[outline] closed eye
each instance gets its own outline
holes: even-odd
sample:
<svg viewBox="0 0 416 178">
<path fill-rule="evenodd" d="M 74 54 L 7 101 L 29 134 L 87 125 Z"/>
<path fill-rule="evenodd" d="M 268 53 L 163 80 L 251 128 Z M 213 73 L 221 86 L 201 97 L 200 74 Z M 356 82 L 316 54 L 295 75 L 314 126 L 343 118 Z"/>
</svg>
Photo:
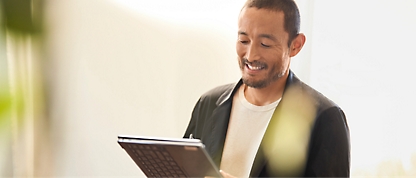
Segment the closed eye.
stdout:
<svg viewBox="0 0 416 178">
<path fill-rule="evenodd" d="M 267 45 L 263 43 L 261 43 L 262 46 L 267 48 L 271 46 L 269 45 Z"/>
<path fill-rule="evenodd" d="M 240 40 L 240 43 L 244 44 L 248 44 L 248 41 Z"/>
</svg>

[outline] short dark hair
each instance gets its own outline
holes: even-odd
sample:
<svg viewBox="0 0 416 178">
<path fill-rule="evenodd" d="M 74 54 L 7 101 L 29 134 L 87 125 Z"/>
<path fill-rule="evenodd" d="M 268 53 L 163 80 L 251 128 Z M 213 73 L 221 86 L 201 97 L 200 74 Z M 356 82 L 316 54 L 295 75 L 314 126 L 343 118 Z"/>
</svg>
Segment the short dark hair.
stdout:
<svg viewBox="0 0 416 178">
<path fill-rule="evenodd" d="M 284 13 L 284 27 L 286 31 L 289 35 L 288 45 L 290 46 L 291 43 L 294 38 L 299 34 L 300 26 L 300 15 L 299 10 L 294 0 L 247 0 L 244 6 L 243 5 L 243 9 L 247 7 L 248 8 L 255 7 L 258 9 L 265 9 L 273 11 L 280 11 Z"/>
</svg>

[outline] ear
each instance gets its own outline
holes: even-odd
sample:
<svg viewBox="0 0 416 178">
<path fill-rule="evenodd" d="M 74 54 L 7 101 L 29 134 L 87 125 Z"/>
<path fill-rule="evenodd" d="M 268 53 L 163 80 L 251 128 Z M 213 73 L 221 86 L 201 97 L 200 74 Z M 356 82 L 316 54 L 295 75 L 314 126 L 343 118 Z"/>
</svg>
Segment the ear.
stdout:
<svg viewBox="0 0 416 178">
<path fill-rule="evenodd" d="M 305 43 L 306 39 L 305 35 L 302 33 L 301 33 L 297 35 L 293 40 L 290 47 L 290 57 L 293 57 L 297 55 L 303 47 L 304 43 Z"/>
</svg>

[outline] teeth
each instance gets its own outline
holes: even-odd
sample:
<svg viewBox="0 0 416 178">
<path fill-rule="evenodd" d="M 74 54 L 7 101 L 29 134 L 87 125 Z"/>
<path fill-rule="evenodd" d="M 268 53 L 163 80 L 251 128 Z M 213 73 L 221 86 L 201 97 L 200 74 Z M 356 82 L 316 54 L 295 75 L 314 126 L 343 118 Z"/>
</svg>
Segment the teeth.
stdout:
<svg viewBox="0 0 416 178">
<path fill-rule="evenodd" d="M 261 70 L 262 68 L 263 67 L 257 66 L 252 66 L 248 64 L 247 65 L 250 70 Z"/>
</svg>

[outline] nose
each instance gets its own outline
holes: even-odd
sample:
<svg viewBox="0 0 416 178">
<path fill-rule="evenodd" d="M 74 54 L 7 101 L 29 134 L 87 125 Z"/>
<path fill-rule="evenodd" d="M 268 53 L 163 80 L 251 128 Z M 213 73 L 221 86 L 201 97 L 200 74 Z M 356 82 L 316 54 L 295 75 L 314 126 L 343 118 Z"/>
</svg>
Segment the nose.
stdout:
<svg viewBox="0 0 416 178">
<path fill-rule="evenodd" d="M 245 56 L 248 61 L 251 62 L 258 60 L 259 60 L 260 56 L 258 46 L 257 46 L 252 43 L 250 43 L 247 47 L 247 51 Z"/>
</svg>

